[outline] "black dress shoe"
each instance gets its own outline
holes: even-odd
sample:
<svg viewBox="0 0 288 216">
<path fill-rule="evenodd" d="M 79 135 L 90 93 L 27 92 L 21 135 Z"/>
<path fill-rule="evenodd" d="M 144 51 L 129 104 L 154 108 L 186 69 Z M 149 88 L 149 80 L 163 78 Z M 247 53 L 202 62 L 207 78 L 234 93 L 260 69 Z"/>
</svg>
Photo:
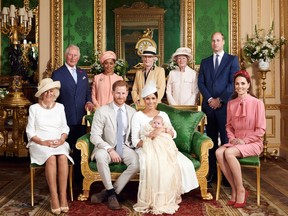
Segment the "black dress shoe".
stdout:
<svg viewBox="0 0 288 216">
<path fill-rule="evenodd" d="M 91 198 L 91 203 L 101 203 L 107 201 L 108 197 L 107 191 L 105 189 L 100 192 L 92 195 Z"/>
<path fill-rule="evenodd" d="M 115 194 L 108 197 L 108 207 L 113 210 L 117 210 L 122 208 L 121 207 L 119 203 Z"/>
</svg>

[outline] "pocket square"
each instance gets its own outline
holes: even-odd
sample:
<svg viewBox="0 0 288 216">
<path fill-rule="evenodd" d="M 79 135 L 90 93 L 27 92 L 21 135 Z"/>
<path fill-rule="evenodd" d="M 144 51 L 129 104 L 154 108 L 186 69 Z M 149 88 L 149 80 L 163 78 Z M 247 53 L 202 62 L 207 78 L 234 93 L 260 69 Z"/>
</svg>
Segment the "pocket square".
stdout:
<svg viewBox="0 0 288 216">
<path fill-rule="evenodd" d="M 83 80 L 86 79 L 86 76 L 83 76 L 82 78 Z"/>
</svg>

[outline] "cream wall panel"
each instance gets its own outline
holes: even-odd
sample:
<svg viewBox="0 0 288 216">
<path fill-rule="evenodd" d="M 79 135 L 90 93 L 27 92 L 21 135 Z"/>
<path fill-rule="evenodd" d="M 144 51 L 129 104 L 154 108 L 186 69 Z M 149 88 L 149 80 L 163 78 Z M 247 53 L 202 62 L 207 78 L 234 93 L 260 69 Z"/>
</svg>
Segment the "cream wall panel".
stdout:
<svg viewBox="0 0 288 216">
<path fill-rule="evenodd" d="M 280 94 L 281 96 L 281 67 L 280 54 L 276 59 L 272 60 L 270 67 L 271 71 L 267 73 L 266 79 L 262 80 L 256 64 L 246 67 L 251 76 L 252 80 L 253 91 L 261 100 L 263 97 L 263 83 L 266 88 L 265 93 L 267 127 L 268 153 L 275 149 L 279 150 L 281 141 L 281 114 L 280 109 L 281 99 Z M 280 0 L 240 0 L 240 28 L 241 48 L 246 40 L 247 35 L 251 36 L 254 35 L 255 24 L 258 28 L 263 28 L 267 33 L 273 21 L 274 21 L 274 34 L 278 39 L 281 35 L 280 26 L 281 28 L 280 4 Z"/>
<path fill-rule="evenodd" d="M 50 54 L 50 1 L 46 0 L 39 0 L 39 80 L 43 79 L 42 78 L 42 75 L 46 69 L 48 61 L 49 61 L 51 55 Z"/>
</svg>

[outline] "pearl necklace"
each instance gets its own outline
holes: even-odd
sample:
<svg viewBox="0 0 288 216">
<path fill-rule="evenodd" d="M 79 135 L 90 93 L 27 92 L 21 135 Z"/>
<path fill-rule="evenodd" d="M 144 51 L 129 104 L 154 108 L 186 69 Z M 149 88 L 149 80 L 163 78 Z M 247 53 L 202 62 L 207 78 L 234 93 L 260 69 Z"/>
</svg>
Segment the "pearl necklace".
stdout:
<svg viewBox="0 0 288 216">
<path fill-rule="evenodd" d="M 51 109 L 55 106 L 55 102 L 54 101 L 51 105 L 47 105 L 43 102 L 39 103 L 41 107 L 43 107 L 45 109 Z"/>
</svg>

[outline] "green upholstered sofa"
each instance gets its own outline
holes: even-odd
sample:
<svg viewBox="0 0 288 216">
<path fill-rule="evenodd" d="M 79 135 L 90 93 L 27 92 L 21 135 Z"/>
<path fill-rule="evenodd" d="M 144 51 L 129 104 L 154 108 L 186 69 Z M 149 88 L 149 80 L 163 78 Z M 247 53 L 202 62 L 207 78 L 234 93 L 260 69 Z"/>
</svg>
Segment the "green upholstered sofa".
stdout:
<svg viewBox="0 0 288 216">
<path fill-rule="evenodd" d="M 163 104 L 158 104 L 158 110 L 165 111 L 168 115 L 174 128 L 178 134 L 175 142 L 179 150 L 193 162 L 200 188 L 202 199 L 209 200 L 213 198 L 211 194 L 207 192 L 207 181 L 206 176 L 209 170 L 208 159 L 208 152 L 213 146 L 212 140 L 204 134 L 198 131 L 199 127 L 203 132 L 205 116 L 203 112 L 197 110 L 197 106 L 177 106 L 177 108 Z M 90 155 L 94 148 L 94 146 L 90 141 L 90 133 L 87 134 L 79 138 L 76 145 L 77 149 L 81 150 L 81 170 L 84 177 L 83 184 L 83 192 L 78 196 L 78 200 L 84 201 L 89 198 L 90 187 L 93 182 L 101 181 L 101 177 L 97 171 L 96 162 L 90 160 Z M 111 164 L 110 167 L 112 180 L 115 181 L 127 166 L 123 164 Z M 94 115 L 89 115 L 85 118 L 91 123 Z M 139 181 L 139 174 L 130 180 L 133 181 Z"/>
</svg>

